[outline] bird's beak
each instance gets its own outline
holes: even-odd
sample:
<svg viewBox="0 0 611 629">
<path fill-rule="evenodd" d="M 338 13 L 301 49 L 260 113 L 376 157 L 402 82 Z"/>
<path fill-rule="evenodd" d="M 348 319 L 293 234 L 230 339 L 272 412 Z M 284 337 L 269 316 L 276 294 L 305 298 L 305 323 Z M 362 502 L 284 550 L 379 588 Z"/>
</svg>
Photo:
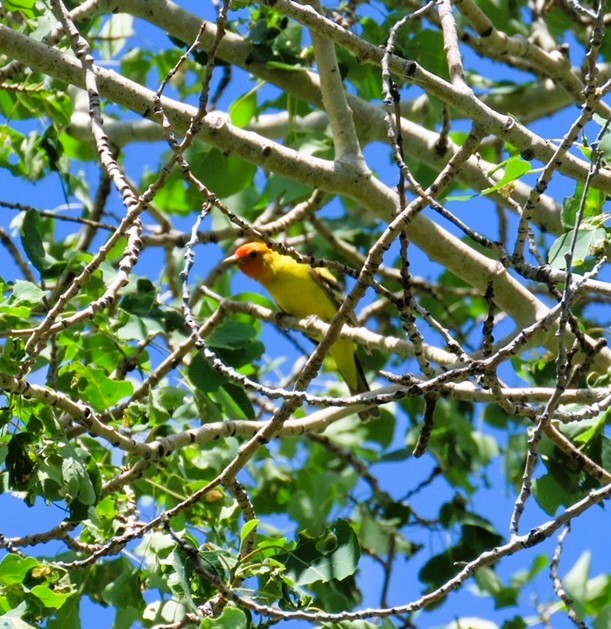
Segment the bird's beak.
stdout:
<svg viewBox="0 0 611 629">
<path fill-rule="evenodd" d="M 238 256 L 234 254 L 234 255 L 227 257 L 223 260 L 223 266 L 227 267 L 230 266 L 237 264 L 239 260 Z"/>
</svg>

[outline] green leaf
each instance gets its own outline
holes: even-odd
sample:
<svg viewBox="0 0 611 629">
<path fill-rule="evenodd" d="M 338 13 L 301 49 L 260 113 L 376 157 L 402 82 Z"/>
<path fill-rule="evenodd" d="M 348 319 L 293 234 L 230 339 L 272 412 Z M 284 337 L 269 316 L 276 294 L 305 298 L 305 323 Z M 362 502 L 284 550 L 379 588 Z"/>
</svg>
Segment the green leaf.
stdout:
<svg viewBox="0 0 611 629">
<path fill-rule="evenodd" d="M 354 576 L 350 576 L 340 581 L 334 579 L 328 582 L 318 582 L 308 585 L 308 589 L 312 591 L 316 596 L 316 602 L 318 606 L 331 612 L 340 612 L 351 609 L 358 605 L 362 602 L 362 596 L 357 586 L 356 581 Z"/>
<path fill-rule="evenodd" d="M 133 392 L 134 388 L 132 383 L 127 381 L 118 381 L 108 377 L 103 369 L 80 364 L 78 363 L 73 363 L 66 366 L 66 375 L 70 374 L 72 378 L 72 386 L 76 385 L 83 398 L 97 411 L 104 412 L 121 400 L 129 396 Z"/>
<path fill-rule="evenodd" d="M 255 370 L 254 365 L 264 353 L 265 349 L 264 345 L 259 340 L 254 340 L 250 343 L 236 350 L 217 349 L 217 353 L 223 362 L 237 369 L 248 366 L 247 372 L 252 374 Z"/>
<path fill-rule="evenodd" d="M 97 160 L 97 153 L 93 144 L 76 138 L 64 132 L 59 135 L 59 140 L 62 146 L 64 156 L 69 159 L 87 162 L 92 162 Z"/>
<path fill-rule="evenodd" d="M 66 498 L 70 500 L 76 500 L 86 506 L 95 504 L 97 495 L 87 469 L 80 457 L 80 454 L 67 444 L 60 452 L 62 458 L 61 463 L 63 480 L 67 491 Z"/>
<path fill-rule="evenodd" d="M 214 396 L 217 401 L 222 405 L 227 415 L 242 419 L 254 420 L 255 416 L 255 412 L 251 402 L 242 386 L 238 384 L 227 382 Z M 224 393 L 228 394 L 225 397 Z"/>
<path fill-rule="evenodd" d="M 285 204 L 296 203 L 308 197 L 311 193 L 311 189 L 302 183 L 293 180 L 283 176 L 272 173 L 268 177 L 264 193 L 279 204 L 283 203 Z"/>
<path fill-rule="evenodd" d="M 37 585 L 31 588 L 31 592 L 47 607 L 54 609 L 60 609 L 65 603 L 74 593 L 70 591 L 66 592 L 56 591 L 48 585 Z"/>
<path fill-rule="evenodd" d="M 0 125 L 0 168 L 6 169 L 13 175 L 17 177 L 27 177 L 27 167 L 23 158 L 23 154 L 21 148 L 25 142 L 25 135 L 7 125 Z M 0 90 L 0 112 L 10 118 L 12 106 L 8 93 Z"/>
<path fill-rule="evenodd" d="M 380 458 L 380 462 L 393 463 L 400 462 L 405 460 L 411 457 L 413 453 L 413 447 L 409 448 L 402 448 L 386 453 Z"/>
<path fill-rule="evenodd" d="M 258 106 L 257 95 L 258 86 L 235 101 L 231 106 L 229 112 L 231 121 L 236 127 L 245 128 L 257 113 Z"/>
<path fill-rule="evenodd" d="M 246 347 L 256 338 L 257 333 L 253 325 L 239 322 L 232 319 L 228 319 L 212 332 L 208 340 L 208 345 L 213 348 L 218 349 L 222 348 L 227 349 L 238 349 Z"/>
<path fill-rule="evenodd" d="M 111 373 L 119 366 L 130 352 L 130 347 L 121 348 L 118 344 L 115 339 L 106 334 L 99 333 L 91 335 L 81 339 L 81 345 L 74 348 L 80 357 L 104 369 L 106 373 Z"/>
<path fill-rule="evenodd" d="M 601 435 L 601 462 L 605 470 L 611 469 L 611 439 L 605 435 Z"/>
<path fill-rule="evenodd" d="M 504 622 L 501 629 L 527 629 L 528 625 L 521 616 L 516 616 Z"/>
<path fill-rule="evenodd" d="M 584 445 L 590 445 L 598 436 L 602 434 L 611 414 L 608 409 L 594 418 L 572 422 L 562 427 L 562 432 L 572 440 Z"/>
<path fill-rule="evenodd" d="M 199 625 L 200 629 L 247 629 L 252 626 L 243 610 L 228 605 L 220 616 L 213 619 L 209 618 L 205 618 Z"/>
<path fill-rule="evenodd" d="M 170 415 L 183 404 L 187 392 L 183 389 L 175 387 L 165 386 L 161 386 L 154 389 L 151 393 L 151 397 L 154 404 L 168 412 Z"/>
<path fill-rule="evenodd" d="M 41 218 L 37 211 L 33 210 L 28 210 L 25 214 L 21 229 L 21 242 L 27 256 L 30 261 L 37 270 L 42 273 L 49 267 L 49 260 L 43 244 L 41 222 Z"/>
<path fill-rule="evenodd" d="M 14 435 L 8 442 L 5 462 L 8 473 L 8 479 L 9 487 L 15 490 L 27 490 L 36 466 L 29 454 L 29 445 L 34 439 L 34 435 L 29 432 L 22 432 Z"/>
<path fill-rule="evenodd" d="M 240 533 L 240 539 L 243 544 L 246 538 L 250 535 L 252 531 L 257 530 L 256 529 L 260 523 L 260 519 L 255 518 L 247 521 L 242 527 Z"/>
<path fill-rule="evenodd" d="M 505 164 L 505 169 L 502 178 L 493 186 L 482 190 L 481 195 L 487 195 L 502 189 L 514 181 L 520 178 L 531 171 L 532 166 L 529 162 L 522 159 L 518 156 L 516 156 L 509 159 Z"/>
<path fill-rule="evenodd" d="M 600 142 L 598 146 L 598 151 L 604 160 L 607 164 L 611 164 L 611 133 L 607 132 L 603 138 Z"/>
<path fill-rule="evenodd" d="M 575 501 L 575 493 L 551 474 L 547 474 L 533 482 L 533 494 L 538 504 L 545 512 L 551 516 L 555 515 L 561 506 L 569 506 Z"/>
<path fill-rule="evenodd" d="M 220 150 L 198 143 L 187 151 L 185 156 L 188 160 L 194 174 L 214 193 L 221 198 L 230 196 L 249 186 L 253 181 L 256 171 L 256 167 L 239 159 L 225 155 Z"/>
<path fill-rule="evenodd" d="M 517 605 L 521 589 L 516 587 L 506 587 L 496 572 L 491 568 L 486 567 L 477 571 L 475 577 L 477 583 L 481 590 L 489 594 L 495 600 L 495 609 L 500 609 L 506 607 Z"/>
<path fill-rule="evenodd" d="M 114 13 L 105 21 L 99 33 L 100 42 L 100 49 L 102 56 L 105 60 L 109 60 L 118 55 L 127 44 L 128 39 L 134 36 L 135 32 L 133 27 L 134 17 L 126 13 Z"/>
<path fill-rule="evenodd" d="M 4 9 L 8 11 L 18 12 L 22 13 L 26 18 L 32 18 L 36 16 L 38 12 L 35 10 L 36 4 L 36 0 L 3 0 Z"/>
<path fill-rule="evenodd" d="M 578 232 L 572 259 L 573 266 L 578 267 L 583 266 L 588 259 L 603 253 L 607 238 L 607 234 L 605 228 L 595 228 L 590 225 L 585 224 Z M 571 230 L 557 239 L 550 249 L 548 256 L 549 263 L 555 268 L 562 270 L 566 270 L 566 265 L 565 254 L 570 250 L 574 236 L 574 230 Z"/>
<path fill-rule="evenodd" d="M 543 554 L 534 558 L 529 569 L 527 570 L 519 570 L 512 576 L 511 583 L 512 587 L 516 587 L 520 589 L 523 589 L 525 585 L 533 580 L 537 576 L 547 569 L 550 563 L 550 560 L 548 556 Z"/>
<path fill-rule="evenodd" d="M 32 311 L 30 307 L 4 306 L 0 306 L 0 330 L 4 331 L 15 328 L 26 327 Z M 2 356 L 0 359 L 0 369 L 6 373 L 16 373 L 13 369 L 7 367 L 7 357 L 11 354 L 13 349 L 20 348 L 18 343 L 14 340 L 10 339 L 5 345 L 2 351 Z"/>
<path fill-rule="evenodd" d="M 117 331 L 117 339 L 125 341 L 136 340 L 141 341 L 149 337 L 153 331 L 162 329 L 159 323 L 149 318 L 145 318 L 140 316 L 130 314 L 121 318 L 121 324 Z"/>
<path fill-rule="evenodd" d="M 200 353 L 197 353 L 191 361 L 187 369 L 188 378 L 198 390 L 207 393 L 218 391 L 219 387 L 228 382 L 225 376 L 213 369 L 208 362 Z"/>
<path fill-rule="evenodd" d="M 590 219 L 599 216 L 606 201 L 606 197 L 604 193 L 594 188 L 587 189 L 583 183 L 580 182 L 576 184 L 574 195 L 564 198 L 561 218 L 564 229 L 568 231 L 575 227 L 578 213 L 582 210 L 582 219 Z"/>
<path fill-rule="evenodd" d="M 22 583 L 29 572 L 34 568 L 43 566 L 37 560 L 31 557 L 22 558 L 14 554 L 9 554 L 2 558 L 0 562 L 0 583 L 6 586 L 14 584 L 18 584 Z"/>
<path fill-rule="evenodd" d="M 356 536 L 347 520 L 339 519 L 319 537 L 310 539 L 302 536 L 294 550 L 287 554 L 275 558 L 285 565 L 288 576 L 298 585 L 306 585 L 318 582 L 325 583 L 333 579 L 341 580 L 354 574 L 357 568 L 360 557 L 360 547 Z M 329 539 L 333 539 L 333 544 L 329 547 Z"/>
<path fill-rule="evenodd" d="M 38 306 L 42 303 L 46 296 L 46 292 L 42 290 L 36 285 L 26 281 L 18 280 L 13 284 L 13 290 L 11 304 L 15 306 L 26 304 L 32 306 Z"/>
<path fill-rule="evenodd" d="M 587 603 L 588 597 L 588 584 L 591 568 L 592 557 L 590 551 L 584 551 L 563 579 L 564 586 L 569 593 L 574 602 L 583 606 Z"/>
<path fill-rule="evenodd" d="M 139 316 L 151 316 L 153 317 L 161 315 L 161 310 L 157 305 L 157 289 L 149 278 L 138 278 L 135 289 L 126 294 L 121 301 L 121 307 L 131 314 Z"/>
<path fill-rule="evenodd" d="M 457 573 L 460 569 L 460 563 L 471 561 L 483 552 L 489 550 L 502 542 L 502 537 L 495 532 L 490 525 L 483 521 L 484 526 L 472 525 L 465 525 L 461 527 L 461 536 L 458 543 L 430 559 L 419 572 L 419 578 L 430 586 L 431 590 L 438 587 Z M 466 514 L 468 519 L 473 519 L 473 514 Z"/>
<path fill-rule="evenodd" d="M 362 509 L 361 520 L 361 525 L 359 535 L 361 541 L 364 547 L 374 552 L 379 556 L 383 556 L 389 553 L 392 546 L 394 535 L 394 528 L 388 523 L 382 523 L 379 518 L 374 516 L 368 509 Z"/>
<path fill-rule="evenodd" d="M 139 572 L 127 558 L 123 557 L 118 559 L 111 559 L 94 565 L 87 569 L 87 577 L 82 583 L 83 593 L 89 595 L 94 601 L 98 601 L 106 605 L 115 605 L 121 609 L 131 607 L 140 610 L 144 610 L 145 604 L 143 599 Z"/>
<path fill-rule="evenodd" d="M 434 73 L 443 78 L 449 78 L 447 63 L 443 52 L 444 48 L 443 36 L 440 32 L 429 29 L 422 29 L 415 33 L 409 33 L 405 36 L 400 38 L 400 45 L 397 51 L 407 59 L 418 59 L 418 62 L 429 71 Z"/>
<path fill-rule="evenodd" d="M 595 629 L 608 629 L 611 625 L 611 603 L 602 608 L 600 611 L 595 617 L 594 621 L 594 625 Z"/>
<path fill-rule="evenodd" d="M 187 216 L 194 212 L 201 204 L 201 199 L 190 186 L 185 186 L 183 178 L 178 170 L 173 170 L 170 175 L 165 184 L 157 193 L 155 197 L 156 204 L 165 212 L 171 215 L 176 215 Z M 152 174 L 143 178 L 143 185 L 152 185 L 155 179 Z"/>
</svg>

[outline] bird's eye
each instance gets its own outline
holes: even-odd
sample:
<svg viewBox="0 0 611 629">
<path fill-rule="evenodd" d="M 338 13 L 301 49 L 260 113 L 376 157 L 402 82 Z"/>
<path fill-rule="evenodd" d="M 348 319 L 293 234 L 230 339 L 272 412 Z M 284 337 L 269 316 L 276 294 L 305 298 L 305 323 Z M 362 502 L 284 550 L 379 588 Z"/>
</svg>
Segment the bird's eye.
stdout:
<svg viewBox="0 0 611 629">
<path fill-rule="evenodd" d="M 258 252 L 256 251 L 252 251 L 251 253 L 250 251 L 249 257 L 252 259 L 256 258 L 258 256 Z"/>
</svg>

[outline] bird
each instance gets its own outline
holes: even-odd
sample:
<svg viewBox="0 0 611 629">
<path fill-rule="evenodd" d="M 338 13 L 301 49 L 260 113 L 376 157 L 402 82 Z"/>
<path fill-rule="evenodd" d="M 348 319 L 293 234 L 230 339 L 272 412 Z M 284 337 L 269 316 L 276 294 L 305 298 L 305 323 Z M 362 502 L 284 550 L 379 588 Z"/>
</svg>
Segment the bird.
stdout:
<svg viewBox="0 0 611 629">
<path fill-rule="evenodd" d="M 253 241 L 240 245 L 233 255 L 225 259 L 226 265 L 235 265 L 244 273 L 267 289 L 280 309 L 289 315 L 302 319 L 314 315 L 326 322 L 330 322 L 339 309 L 342 299 L 342 292 L 339 283 L 327 269 L 313 268 L 292 258 L 271 249 L 263 242 Z M 370 390 L 361 364 L 356 353 L 356 346 L 352 341 L 340 339 L 333 344 L 329 352 L 353 396 Z M 380 412 L 376 406 L 358 413 L 363 422 L 380 416 Z M 356 319 L 353 314 L 349 322 L 356 326 Z"/>
</svg>

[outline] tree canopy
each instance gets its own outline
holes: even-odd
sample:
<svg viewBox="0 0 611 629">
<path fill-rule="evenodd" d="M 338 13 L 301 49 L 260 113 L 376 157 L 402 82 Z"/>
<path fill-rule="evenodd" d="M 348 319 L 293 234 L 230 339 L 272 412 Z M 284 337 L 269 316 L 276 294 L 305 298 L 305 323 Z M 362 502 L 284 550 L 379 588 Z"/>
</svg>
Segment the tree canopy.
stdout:
<svg viewBox="0 0 611 629">
<path fill-rule="evenodd" d="M 434 2 L 279 0 L 172 4 L 169 0 L 4 0 L 0 6 L 0 276 L 1 500 L 0 618 L 21 626 L 94 627 L 97 609 L 108 609 L 115 627 L 250 627 L 289 626 L 478 628 L 574 625 L 602 629 L 611 625 L 611 575 L 596 573 L 596 553 L 607 545 L 599 508 L 611 495 L 609 302 L 611 295 L 607 199 L 611 189 L 609 15 L 603 1 L 445 0 Z M 340 279 L 346 296 L 330 322 L 281 313 L 267 292 L 224 261 L 244 241 L 264 241 L 270 248 Z M 351 395 L 328 354 L 338 338 L 356 343 L 372 392 Z M 380 417 L 363 423 L 358 414 L 378 406 Z M 27 504 L 28 531 L 16 514 Z"/>
</svg>

